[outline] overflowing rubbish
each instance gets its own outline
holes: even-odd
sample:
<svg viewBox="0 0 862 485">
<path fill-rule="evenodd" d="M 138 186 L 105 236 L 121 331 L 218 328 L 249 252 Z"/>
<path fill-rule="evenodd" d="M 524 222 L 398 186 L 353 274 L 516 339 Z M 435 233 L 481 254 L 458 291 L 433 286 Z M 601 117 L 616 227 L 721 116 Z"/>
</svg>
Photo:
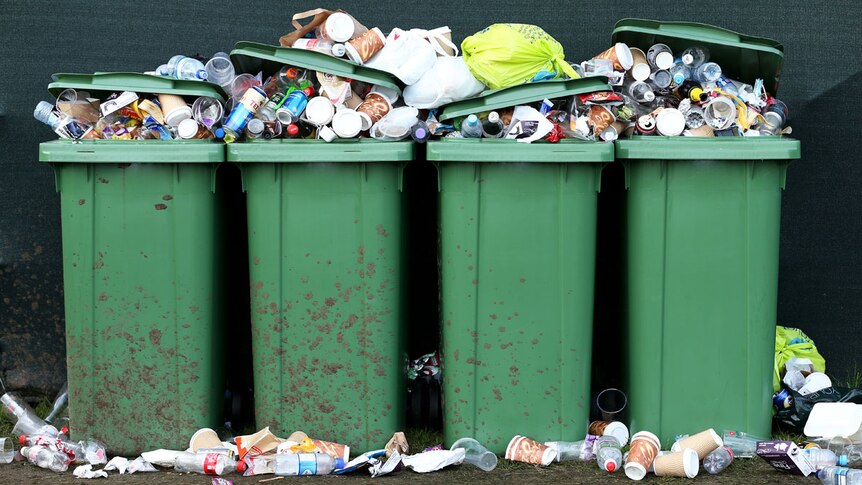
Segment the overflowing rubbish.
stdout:
<svg viewBox="0 0 862 485">
<path fill-rule="evenodd" d="M 780 326 L 776 326 L 775 355 L 775 368 L 773 384 L 773 391 L 777 392 L 782 389 L 781 382 L 788 383 L 783 378 L 789 381 L 798 383 L 798 387 L 792 386 L 797 392 L 804 384 L 799 381 L 814 372 L 826 373 L 826 363 L 813 341 L 803 332 L 799 329 Z"/>
</svg>

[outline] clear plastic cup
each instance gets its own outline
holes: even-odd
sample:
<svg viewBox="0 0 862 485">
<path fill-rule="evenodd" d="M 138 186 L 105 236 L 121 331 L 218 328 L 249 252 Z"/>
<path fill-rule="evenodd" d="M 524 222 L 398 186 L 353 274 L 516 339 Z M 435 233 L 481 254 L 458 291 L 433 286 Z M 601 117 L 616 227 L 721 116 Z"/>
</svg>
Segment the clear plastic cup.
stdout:
<svg viewBox="0 0 862 485">
<path fill-rule="evenodd" d="M 0 463 L 8 464 L 12 462 L 14 458 L 15 454 L 14 441 L 9 437 L 2 437 L 0 440 Z"/>
<path fill-rule="evenodd" d="M 235 68 L 226 53 L 218 53 L 206 63 L 205 68 L 207 75 L 207 81 L 225 87 L 229 86 L 235 77 Z"/>
<path fill-rule="evenodd" d="M 497 456 L 486 448 L 473 438 L 462 438 L 453 443 L 450 449 L 453 450 L 460 448 L 465 449 L 465 457 L 464 461 L 473 465 L 487 472 L 494 470 L 496 468 L 498 460 Z"/>
</svg>

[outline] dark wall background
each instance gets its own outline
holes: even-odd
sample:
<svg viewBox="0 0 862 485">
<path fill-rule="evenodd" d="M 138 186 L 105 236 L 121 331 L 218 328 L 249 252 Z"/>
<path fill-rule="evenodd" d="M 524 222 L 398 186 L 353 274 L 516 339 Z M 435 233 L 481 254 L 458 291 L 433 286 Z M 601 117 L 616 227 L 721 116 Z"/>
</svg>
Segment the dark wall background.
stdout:
<svg viewBox="0 0 862 485">
<path fill-rule="evenodd" d="M 782 40 L 786 53 L 780 96 L 790 106 L 794 135 L 803 142 L 803 159 L 791 165 L 783 206 L 779 306 L 779 323 L 803 328 L 817 343 L 833 375 L 842 379 L 856 366 L 862 308 L 862 232 L 859 191 L 862 172 L 858 147 L 862 101 L 859 86 L 860 23 L 862 4 L 853 0 L 796 2 L 732 0 L 671 2 L 615 1 L 580 2 L 466 1 L 406 2 L 386 1 L 364 2 L 346 0 L 329 6 L 347 9 L 366 24 L 383 28 L 451 26 L 456 42 L 493 22 L 520 22 L 540 25 L 563 44 L 569 61 L 580 61 L 607 47 L 615 20 L 625 17 L 702 21 L 749 34 Z M 152 70 L 176 53 L 209 55 L 217 50 L 230 50 L 236 40 L 249 40 L 270 43 L 289 30 L 291 13 L 317 7 L 317 2 L 172 2 L 140 3 L 14 1 L 0 0 L 0 142 L 0 376 L 9 388 L 57 389 L 64 379 L 62 264 L 59 205 L 50 168 L 37 162 L 38 144 L 55 136 L 31 117 L 37 101 L 50 98 L 45 89 L 53 72 L 136 71 Z M 616 314 L 612 273 L 617 255 L 604 249 L 600 254 L 598 321 L 609 322 Z M 417 291 L 428 300 L 410 311 L 411 327 L 428 328 L 427 309 L 436 307 L 433 282 Z M 622 182 L 617 168 L 611 168 L 604 179 L 603 214 L 613 213 Z M 417 259 L 414 274 L 432 275 L 433 254 Z M 615 241 L 618 227 L 610 222 L 600 226 L 602 241 Z M 427 206 L 411 209 L 413 216 L 434 214 Z M 427 194 L 428 185 L 412 181 L 418 192 Z"/>
</svg>

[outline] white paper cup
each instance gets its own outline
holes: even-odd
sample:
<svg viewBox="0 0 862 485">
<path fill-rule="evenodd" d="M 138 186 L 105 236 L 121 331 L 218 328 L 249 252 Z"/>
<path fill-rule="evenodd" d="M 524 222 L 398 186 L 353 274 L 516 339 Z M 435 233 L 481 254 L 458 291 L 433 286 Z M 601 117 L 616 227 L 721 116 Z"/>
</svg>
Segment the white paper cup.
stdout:
<svg viewBox="0 0 862 485">
<path fill-rule="evenodd" d="M 332 130 L 341 138 L 354 138 L 362 131 L 363 121 L 360 115 L 356 111 L 348 109 L 343 109 L 336 112 L 332 119 Z"/>
<path fill-rule="evenodd" d="M 326 143 L 331 142 L 337 138 L 338 138 L 337 134 L 328 126 L 323 126 L 318 130 L 318 134 L 321 140 L 322 138 Z"/>
<path fill-rule="evenodd" d="M 335 113 L 335 107 L 327 97 L 323 96 L 318 96 L 309 100 L 304 113 L 306 120 L 318 126 L 329 124 Z"/>
</svg>

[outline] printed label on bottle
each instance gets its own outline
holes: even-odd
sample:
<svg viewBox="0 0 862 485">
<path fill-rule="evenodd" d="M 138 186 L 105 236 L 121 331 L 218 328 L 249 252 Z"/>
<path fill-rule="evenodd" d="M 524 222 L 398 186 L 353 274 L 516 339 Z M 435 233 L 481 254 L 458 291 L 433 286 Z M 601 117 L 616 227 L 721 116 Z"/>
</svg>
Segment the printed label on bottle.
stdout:
<svg viewBox="0 0 862 485">
<path fill-rule="evenodd" d="M 203 470 L 204 474 L 213 475 L 217 474 L 216 469 L 218 462 L 219 454 L 214 453 L 210 453 L 205 455 L 203 466 Z"/>
<path fill-rule="evenodd" d="M 299 459 L 299 475 L 317 475 L 317 459 L 314 453 L 302 453 L 298 455 Z"/>
<path fill-rule="evenodd" d="M 266 99 L 266 98 L 261 92 L 254 88 L 249 88 L 244 94 L 240 101 L 240 103 L 246 107 L 249 111 L 253 113 L 257 111 Z"/>
</svg>

